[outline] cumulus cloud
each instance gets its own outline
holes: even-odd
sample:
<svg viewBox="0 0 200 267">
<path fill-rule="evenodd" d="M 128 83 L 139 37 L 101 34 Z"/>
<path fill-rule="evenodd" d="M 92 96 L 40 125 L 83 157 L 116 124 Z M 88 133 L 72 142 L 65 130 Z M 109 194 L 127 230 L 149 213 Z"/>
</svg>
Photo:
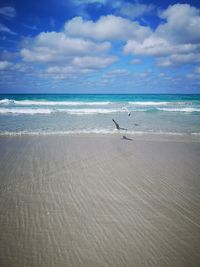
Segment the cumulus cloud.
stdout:
<svg viewBox="0 0 200 267">
<path fill-rule="evenodd" d="M 16 73 L 17 72 L 24 72 L 22 73 L 29 72 L 29 73 L 34 70 L 29 66 L 26 65 L 22 63 L 18 63 L 5 60 L 0 60 L 0 71 L 3 71 L 4 73 L 3 75 L 5 76 L 5 70 L 7 74 L 11 74 L 12 72 Z"/>
<path fill-rule="evenodd" d="M 86 57 L 75 57 L 67 66 L 63 65 L 55 66 L 48 67 L 47 71 L 45 71 L 49 74 L 64 74 L 68 75 L 80 73 L 89 73 L 94 71 L 95 70 L 102 69 L 117 61 L 117 58 L 112 56 L 108 57 L 88 56 L 84 56 Z"/>
<path fill-rule="evenodd" d="M 129 40 L 124 47 L 124 52 L 128 54 L 140 55 L 159 56 L 169 54 L 172 50 L 172 48 L 168 41 L 159 37 L 153 35 L 143 40 L 145 41 L 141 42 L 136 41 L 132 40 Z"/>
<path fill-rule="evenodd" d="M 10 6 L 3 6 L 5 7 L 1 7 L 0 10 L 0 15 L 1 15 L 8 19 L 12 19 L 16 16 L 16 12 L 15 8 L 14 8 Z"/>
<path fill-rule="evenodd" d="M 153 35 L 148 38 L 146 38 L 143 42 L 139 43 L 138 41 L 129 40 L 124 47 L 124 52 L 126 53 L 130 53 L 138 55 L 160 56 L 168 55 L 170 54 L 177 53 L 189 53 L 192 51 L 197 51 L 200 47 L 199 45 L 187 43 L 180 44 L 176 44 L 172 43 L 168 40 L 160 37 L 158 35 L 152 34 Z"/>
<path fill-rule="evenodd" d="M 50 66 L 52 67 L 48 67 L 46 71 L 46 73 L 51 74 L 71 74 L 75 73 L 75 69 L 71 66 Z"/>
<path fill-rule="evenodd" d="M 126 69 L 117 69 L 110 71 L 103 75 L 105 76 L 102 77 L 107 78 L 113 78 L 122 76 L 126 76 L 130 74 L 130 72 Z"/>
<path fill-rule="evenodd" d="M 156 31 L 156 33 L 164 38 L 167 36 L 167 37 L 171 42 L 178 43 L 199 43 L 200 41 L 200 13 L 198 9 L 188 4 L 176 4 L 172 6 L 170 6 L 164 11 L 159 14 L 161 18 L 166 20 L 167 22 L 163 24 L 159 25 L 159 26 Z"/>
<path fill-rule="evenodd" d="M 84 57 L 75 57 L 72 62 L 72 64 L 82 69 L 84 68 L 91 69 L 99 69 L 104 68 L 117 61 L 117 57 L 112 56 L 106 57 L 95 57 L 88 56 Z"/>
<path fill-rule="evenodd" d="M 174 54 L 169 56 L 168 58 L 164 59 L 161 58 L 158 62 L 158 65 L 163 66 L 178 66 L 184 64 L 195 63 L 199 63 L 200 61 L 200 53 L 189 53 L 187 54 Z"/>
<path fill-rule="evenodd" d="M 169 66 L 192 63 L 199 62 L 200 44 L 200 17 L 198 9 L 187 4 L 175 4 L 177 5 L 170 6 L 165 10 L 160 13 L 160 17 L 166 21 L 160 24 L 154 32 L 152 31 L 150 35 L 141 41 L 129 39 L 124 47 L 124 52 L 127 54 L 140 55 L 153 56 L 158 58 L 158 65 L 167 67 Z"/>
<path fill-rule="evenodd" d="M 117 61 L 119 59 L 115 56 L 109 55 L 109 52 L 111 48 L 111 44 L 107 41 L 101 42 L 94 41 L 78 37 L 79 38 L 72 37 L 66 34 L 66 32 L 43 32 L 33 38 L 27 38 L 23 41 L 21 50 L 20 54 L 24 62 L 32 62 L 41 64 L 45 68 L 44 75 L 56 74 L 57 78 L 61 79 L 78 74 L 90 73 L 99 69 L 105 68 Z"/>
<path fill-rule="evenodd" d="M 0 61 L 0 71 L 8 70 L 12 65 L 13 64 L 7 61 Z"/>
<path fill-rule="evenodd" d="M 43 63 L 48 62 L 63 62 L 75 56 L 84 56 L 88 54 L 97 54 L 106 52 L 111 48 L 110 43 L 106 42 L 102 43 L 94 43 L 94 42 L 78 38 L 72 38 L 61 32 L 48 32 L 46 33 L 42 32 L 36 37 L 27 42 L 26 47 L 21 50 L 21 55 L 24 61 L 43 62 Z"/>
<path fill-rule="evenodd" d="M 118 16 L 111 15 L 103 16 L 96 21 L 90 20 L 85 20 L 81 17 L 76 17 L 66 22 L 63 31 L 57 32 L 42 32 L 33 38 L 26 38 L 22 44 L 22 48 L 20 54 L 24 62 L 32 62 L 41 64 L 44 75 L 52 75 L 60 78 L 73 77 L 77 74 L 85 74 L 105 68 L 116 62 L 118 58 L 110 54 L 111 48 L 111 44 L 123 45 L 123 50 L 125 54 L 130 54 L 136 56 L 148 56 L 155 57 L 157 66 L 167 67 L 193 63 L 198 64 L 200 61 L 200 41 L 199 39 L 200 31 L 198 27 L 200 17 L 198 9 L 187 5 L 176 4 L 159 13 L 159 16 L 164 20 L 155 30 L 151 30 L 148 26 L 141 26 L 138 22 Z M 123 76 L 128 75 L 127 70 L 120 69 L 109 73 L 104 78 Z M 129 63 L 133 64 L 141 64 L 140 60 L 136 58 Z M 143 74 L 139 73 L 140 77 L 148 77 Z M 178 23 L 174 16 L 177 14 Z M 143 11 L 148 12 L 151 9 L 145 11 L 146 5 Z M 184 35 L 184 37 L 176 35 Z M 196 32 L 193 27 L 196 27 Z"/>
<path fill-rule="evenodd" d="M 69 21 L 65 25 L 65 32 L 69 35 L 75 37 L 89 38 L 95 40 L 123 40 L 134 39 L 141 40 L 150 34 L 150 30 L 148 27 L 144 27 L 138 24 L 138 22 L 133 22 L 130 20 L 118 16 L 110 15 L 100 17 L 100 19 L 95 22 L 91 20 L 83 20 L 82 17 L 76 17 Z"/>
</svg>

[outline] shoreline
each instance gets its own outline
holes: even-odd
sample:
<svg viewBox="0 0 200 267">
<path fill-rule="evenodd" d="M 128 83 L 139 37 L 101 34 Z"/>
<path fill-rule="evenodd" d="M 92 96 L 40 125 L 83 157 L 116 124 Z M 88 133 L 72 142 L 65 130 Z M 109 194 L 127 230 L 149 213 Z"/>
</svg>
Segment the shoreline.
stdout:
<svg viewBox="0 0 200 267">
<path fill-rule="evenodd" d="M 122 139 L 123 136 L 130 137 L 130 138 L 135 140 L 158 141 L 170 141 L 191 142 L 200 142 L 200 133 L 175 133 L 171 132 L 171 133 L 168 132 L 164 133 L 156 132 L 152 133 L 146 132 L 128 132 L 130 131 L 120 132 L 115 131 L 113 132 L 104 132 L 106 133 L 98 132 L 74 132 L 70 131 L 66 132 L 61 131 L 63 132 L 11 132 L 1 133 L 0 131 L 0 138 L 13 137 L 57 137 L 77 137 L 75 138 L 81 137 L 92 138 L 90 137 L 101 138 L 117 138 Z"/>
</svg>

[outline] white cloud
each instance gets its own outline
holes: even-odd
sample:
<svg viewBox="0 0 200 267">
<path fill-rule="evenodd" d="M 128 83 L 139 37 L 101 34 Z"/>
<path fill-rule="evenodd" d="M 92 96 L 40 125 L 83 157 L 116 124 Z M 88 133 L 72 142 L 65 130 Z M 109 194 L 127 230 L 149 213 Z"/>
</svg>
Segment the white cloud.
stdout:
<svg viewBox="0 0 200 267">
<path fill-rule="evenodd" d="M 199 43 L 200 41 L 200 17 L 199 13 L 200 13 L 198 9 L 189 5 L 190 4 L 176 4 L 172 6 L 170 6 L 164 11 L 159 16 L 167 21 L 167 23 L 162 24 L 157 28 L 156 33 L 164 38 L 166 38 L 166 37 L 171 41 L 177 43 Z"/>
<path fill-rule="evenodd" d="M 52 67 L 48 67 L 46 71 L 46 73 L 51 74 L 71 74 L 75 73 L 75 69 L 71 66 L 50 66 Z"/>
<path fill-rule="evenodd" d="M 140 55 L 159 56 L 167 54 L 171 52 L 171 47 L 167 40 L 157 37 L 152 35 L 152 36 L 147 38 L 142 42 L 135 41 L 133 40 L 129 40 L 124 47 L 124 52 L 128 54 Z"/>
<path fill-rule="evenodd" d="M 75 38 L 70 38 L 65 34 L 61 32 L 48 32 L 46 33 L 42 32 L 35 38 L 27 42 L 26 47 L 21 50 L 21 55 L 24 61 L 43 62 L 43 63 L 48 62 L 62 62 L 66 61 L 75 56 L 84 56 L 88 54 L 101 54 L 106 52 L 111 48 L 110 43 L 106 42 L 102 43 L 96 43 L 87 40 Z"/>
<path fill-rule="evenodd" d="M 33 70 L 31 66 L 26 65 L 22 63 L 11 62 L 6 60 L 0 60 L 0 71 L 7 71 L 7 73 L 11 73 L 12 72 L 16 73 L 17 72 L 21 72 L 25 73 L 26 72 L 31 73 Z M 5 77 L 5 72 L 4 75 Z"/>
<path fill-rule="evenodd" d="M 118 59 L 115 57 L 95 57 L 88 56 L 84 57 L 75 57 L 66 67 L 65 65 L 53 66 L 48 67 L 47 71 L 45 72 L 48 74 L 55 74 L 62 75 L 58 77 L 65 77 L 65 75 L 69 76 L 79 74 L 81 73 L 84 74 L 90 73 L 98 69 L 101 69 L 106 67 L 115 62 Z"/>
<path fill-rule="evenodd" d="M 83 0 L 85 1 L 79 0 L 73 0 L 72 2 L 76 5 L 82 5 L 91 4 L 98 3 L 96 4 L 106 5 L 107 4 L 107 0 Z"/>
<path fill-rule="evenodd" d="M 142 40 L 150 34 L 150 29 L 147 27 L 140 26 L 137 22 L 133 22 L 130 20 L 120 17 L 112 15 L 102 16 L 99 20 L 95 22 L 91 20 L 86 21 L 81 18 L 83 17 L 76 17 L 69 21 L 65 25 L 65 32 L 69 35 L 75 37 L 89 38 L 96 40 L 124 40 L 133 39 Z"/>
<path fill-rule="evenodd" d="M 125 54 L 131 54 L 135 56 L 150 56 L 156 59 L 156 64 L 163 67 L 178 66 L 185 64 L 195 63 L 196 64 L 200 62 L 200 41 L 198 41 L 199 31 L 195 32 L 193 27 L 198 22 L 200 17 L 197 9 L 190 6 L 177 4 L 178 5 L 171 6 L 159 15 L 165 20 L 154 31 L 146 26 L 142 26 L 137 22 L 117 16 L 109 15 L 100 17 L 97 21 L 85 20 L 81 17 L 76 17 L 66 22 L 63 31 L 59 32 L 42 32 L 33 38 L 25 38 L 20 54 L 24 62 L 28 62 L 41 63 L 43 75 L 54 77 L 54 75 L 59 78 L 74 77 L 80 74 L 87 74 L 107 67 L 116 62 L 118 58 L 110 54 L 111 48 L 110 40 L 115 44 L 125 43 L 123 50 Z M 120 69 L 106 74 L 105 78 L 119 77 L 124 77 L 132 75 L 127 72 L 127 70 Z M 177 13 L 178 19 L 183 15 L 183 21 L 176 23 L 180 26 L 173 26 L 175 22 L 175 13 Z M 184 35 L 184 26 L 186 22 L 191 24 L 187 27 L 184 38 L 177 36 L 177 33 Z M 142 62 L 135 57 L 130 64 L 139 64 Z M 137 77 L 146 77 L 150 74 L 146 72 L 139 73 Z M 114 41 L 121 41 L 115 43 Z"/>
<path fill-rule="evenodd" d="M 42 32 L 34 38 L 26 38 L 22 44 L 22 48 L 20 52 L 23 61 L 28 62 L 40 63 L 46 69 L 43 73 L 46 75 L 55 74 L 58 79 L 63 79 L 67 77 L 71 77 L 75 75 L 80 74 L 90 73 L 99 69 L 105 68 L 117 61 L 119 59 L 116 57 L 108 54 L 108 53 L 112 45 L 108 42 L 95 42 L 90 40 L 78 38 L 70 37 L 64 32 Z"/>
<path fill-rule="evenodd" d="M 115 57 L 95 57 L 88 56 L 84 57 L 75 57 L 72 62 L 75 66 L 81 68 L 81 69 L 85 68 L 90 69 L 99 69 L 104 68 L 117 61 L 117 58 Z"/>
<path fill-rule="evenodd" d="M 5 7 L 1 7 L 0 10 L 0 15 L 2 15 L 6 18 L 8 19 L 12 19 L 16 16 L 16 12 L 15 8 L 14 8 L 10 6 L 3 6 Z"/>
<path fill-rule="evenodd" d="M 8 70 L 12 65 L 13 64 L 7 61 L 0 61 L 0 71 Z"/>
<path fill-rule="evenodd" d="M 125 3 L 121 6 L 120 13 L 121 14 L 132 18 L 136 18 L 141 16 L 152 11 L 154 9 L 154 5 L 150 4 L 147 5 L 138 3 L 130 4 L 132 3 Z"/>
<path fill-rule="evenodd" d="M 163 57 L 157 59 L 157 65 L 161 67 L 169 67 L 173 65 L 173 64 L 170 59 L 166 57 L 167 58 L 161 58 Z"/>
<path fill-rule="evenodd" d="M 90 73 L 98 69 L 102 69 L 105 68 L 111 64 L 115 62 L 116 62 L 117 58 L 115 57 L 95 57 L 88 56 L 84 57 L 76 57 L 70 62 L 69 62 L 67 66 L 63 65 L 55 66 L 51 66 L 47 69 L 46 73 L 51 74 L 58 74 L 63 76 L 61 77 L 65 77 L 62 75 L 69 75 L 83 73 Z"/>
<path fill-rule="evenodd" d="M 200 53 L 190 53 L 186 54 L 174 54 L 168 57 L 166 62 L 166 59 L 160 61 L 160 65 L 163 66 L 167 65 L 165 64 L 168 64 L 168 66 L 172 65 L 174 66 L 178 66 L 183 64 L 194 63 L 199 63 L 200 61 Z M 168 63 L 166 63 L 167 61 Z"/>
<path fill-rule="evenodd" d="M 4 32 L 12 35 L 16 35 L 17 34 L 4 25 L 0 23 L 0 32 Z"/>
<path fill-rule="evenodd" d="M 152 31 L 150 36 L 141 41 L 129 39 L 124 47 L 124 52 L 127 54 L 140 55 L 153 56 L 158 58 L 158 65 L 167 67 L 168 66 L 185 64 L 199 62 L 200 44 L 200 17 L 198 9 L 187 4 L 175 4 L 177 5 L 170 6 L 164 11 L 160 13 L 161 17 L 166 20 L 165 22 L 160 24 L 154 32 Z"/>
<path fill-rule="evenodd" d="M 28 29 L 33 30 L 37 30 L 38 29 L 37 26 L 33 25 L 22 24 L 22 26 Z"/>
<path fill-rule="evenodd" d="M 193 51 L 197 51 L 200 47 L 200 45 L 187 43 L 185 44 L 174 44 L 170 42 L 166 39 L 162 38 L 155 34 L 151 34 L 153 35 L 149 37 L 144 40 L 144 41 L 140 43 L 137 41 L 129 40 L 124 47 L 124 52 L 128 54 L 129 53 L 131 53 L 137 55 L 161 56 L 167 55 L 175 53 L 189 53 Z"/>
<path fill-rule="evenodd" d="M 126 76 L 130 74 L 130 72 L 126 69 L 117 69 L 110 71 L 103 75 L 103 78 L 115 78 L 121 76 Z"/>
<path fill-rule="evenodd" d="M 95 57 L 87 56 L 85 57 L 75 57 L 66 67 L 65 65 L 53 66 L 48 67 L 47 71 L 45 71 L 49 74 L 67 74 L 88 73 L 92 72 L 95 70 L 104 68 L 115 62 L 116 62 L 117 58 L 115 57 Z"/>
</svg>

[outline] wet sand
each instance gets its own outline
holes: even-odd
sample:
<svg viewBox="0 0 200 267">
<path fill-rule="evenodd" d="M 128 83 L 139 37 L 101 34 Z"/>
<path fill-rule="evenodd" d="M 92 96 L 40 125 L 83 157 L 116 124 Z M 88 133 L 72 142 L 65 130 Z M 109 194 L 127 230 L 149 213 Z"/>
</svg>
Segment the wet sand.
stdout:
<svg viewBox="0 0 200 267">
<path fill-rule="evenodd" d="M 0 136 L 0 266 L 4 267 L 23 266 L 27 267 L 80 266 L 120 266 L 154 266 L 185 267 L 200 266 L 200 142 L 194 138 L 169 137 L 165 138 L 133 137 L 133 140 L 124 140 L 117 136 L 96 136 Z"/>
</svg>

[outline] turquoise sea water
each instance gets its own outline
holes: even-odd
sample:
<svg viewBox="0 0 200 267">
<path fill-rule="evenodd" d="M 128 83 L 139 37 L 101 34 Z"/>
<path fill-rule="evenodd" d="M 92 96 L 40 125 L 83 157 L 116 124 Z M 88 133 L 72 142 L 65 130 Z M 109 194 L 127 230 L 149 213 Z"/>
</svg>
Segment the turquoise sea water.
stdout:
<svg viewBox="0 0 200 267">
<path fill-rule="evenodd" d="M 29 133 L 33 134 L 76 133 L 116 133 L 115 126 L 112 121 L 112 117 L 118 122 L 121 127 L 128 129 L 127 133 L 153 133 L 190 134 L 200 134 L 200 95 L 160 95 L 156 94 L 140 95 L 80 95 L 76 94 L 64 95 L 47 95 L 39 95 L 35 94 L 21 95 L 0 95 L 0 134 L 14 134 Z M 128 116 L 129 112 L 132 115 Z"/>
</svg>

